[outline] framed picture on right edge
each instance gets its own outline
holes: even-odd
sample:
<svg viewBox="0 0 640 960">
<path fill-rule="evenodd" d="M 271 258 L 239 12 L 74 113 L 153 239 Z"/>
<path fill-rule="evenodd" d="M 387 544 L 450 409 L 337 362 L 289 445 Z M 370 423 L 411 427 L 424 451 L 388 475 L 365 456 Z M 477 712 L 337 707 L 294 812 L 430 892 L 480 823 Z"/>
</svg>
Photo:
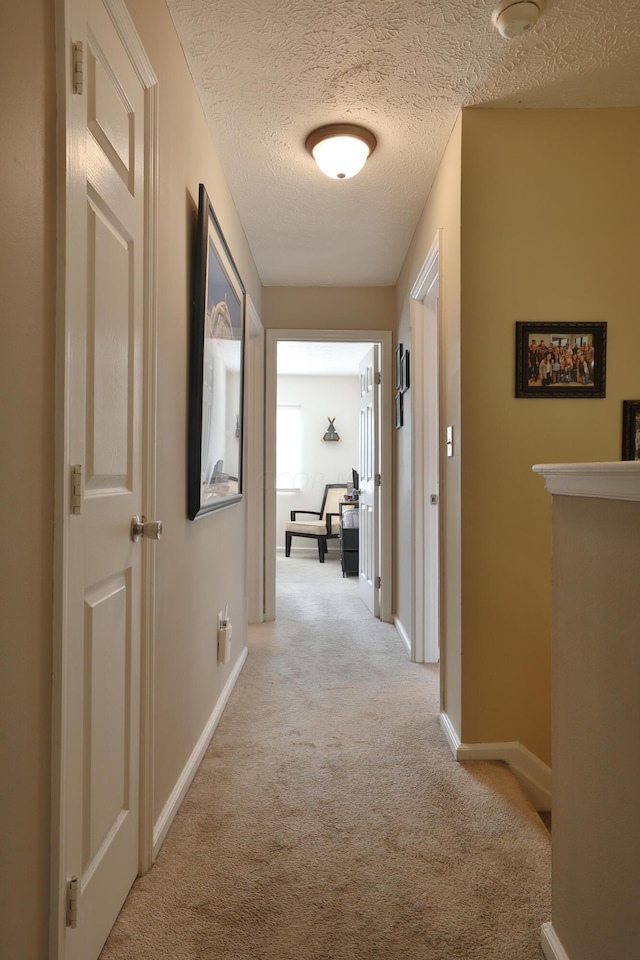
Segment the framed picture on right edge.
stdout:
<svg viewBox="0 0 640 960">
<path fill-rule="evenodd" d="M 396 391 L 402 391 L 402 368 L 403 344 L 399 343 L 396 348 L 395 355 L 395 387 Z"/>
<path fill-rule="evenodd" d="M 606 322 L 533 322 L 516 322 L 516 374 L 515 397 L 520 398 L 604 398 L 606 381 Z"/>
<path fill-rule="evenodd" d="M 404 423 L 403 406 L 403 395 L 401 391 L 398 391 L 395 396 L 394 405 L 394 424 L 396 429 L 402 428 Z"/>
<path fill-rule="evenodd" d="M 623 407 L 622 453 L 622 460 L 640 460 L 640 400 L 623 400 Z"/>
</svg>

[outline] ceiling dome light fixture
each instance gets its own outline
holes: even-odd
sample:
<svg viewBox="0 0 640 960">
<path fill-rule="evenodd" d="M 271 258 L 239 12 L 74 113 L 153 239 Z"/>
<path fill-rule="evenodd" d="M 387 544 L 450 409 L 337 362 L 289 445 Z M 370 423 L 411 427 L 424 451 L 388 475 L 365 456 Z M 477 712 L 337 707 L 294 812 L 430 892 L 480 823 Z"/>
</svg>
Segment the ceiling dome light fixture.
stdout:
<svg viewBox="0 0 640 960">
<path fill-rule="evenodd" d="M 492 13 L 492 22 L 502 36 L 509 39 L 525 34 L 535 25 L 544 8 L 544 0 L 503 0 Z"/>
<path fill-rule="evenodd" d="M 309 134 L 306 140 L 306 148 L 314 158 L 319 168 L 328 177 L 341 180 L 353 177 L 363 168 L 368 158 L 374 150 L 377 142 L 375 136 L 368 130 L 357 125 L 342 123 L 337 123 L 318 128 Z"/>
</svg>

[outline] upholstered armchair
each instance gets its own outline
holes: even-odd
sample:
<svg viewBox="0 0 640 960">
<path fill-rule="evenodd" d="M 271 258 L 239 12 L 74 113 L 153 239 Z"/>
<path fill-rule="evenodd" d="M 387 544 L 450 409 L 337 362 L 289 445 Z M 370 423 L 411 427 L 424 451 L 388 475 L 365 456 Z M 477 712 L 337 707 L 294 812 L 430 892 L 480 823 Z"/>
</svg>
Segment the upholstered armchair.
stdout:
<svg viewBox="0 0 640 960">
<path fill-rule="evenodd" d="M 338 504 L 343 500 L 347 490 L 346 484 L 326 484 L 320 511 L 294 510 L 290 512 L 290 520 L 285 527 L 285 548 L 286 556 L 290 557 L 291 547 L 292 536 L 316 539 L 318 546 L 319 561 L 324 564 L 324 558 L 327 551 L 327 539 L 338 539 L 340 533 Z M 317 519 L 298 520 L 298 515 L 306 515 Z"/>
</svg>

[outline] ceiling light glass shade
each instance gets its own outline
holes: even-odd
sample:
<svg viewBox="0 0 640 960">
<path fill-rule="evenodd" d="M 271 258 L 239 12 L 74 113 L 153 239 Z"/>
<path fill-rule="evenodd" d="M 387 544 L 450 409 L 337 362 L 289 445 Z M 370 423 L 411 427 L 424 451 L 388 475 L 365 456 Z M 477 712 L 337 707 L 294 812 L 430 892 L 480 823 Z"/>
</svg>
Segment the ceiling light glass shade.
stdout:
<svg viewBox="0 0 640 960">
<path fill-rule="evenodd" d="M 371 132 L 359 126 L 346 124 L 333 124 L 315 130 L 307 137 L 306 144 L 307 149 L 312 155 L 321 171 L 327 176 L 334 179 L 347 179 L 359 173 L 376 146 L 376 138 Z"/>
<path fill-rule="evenodd" d="M 544 0 L 502 0 L 492 13 L 492 21 L 501 35 L 507 39 L 512 39 L 522 35 L 530 30 L 537 22 L 544 8 Z"/>
</svg>

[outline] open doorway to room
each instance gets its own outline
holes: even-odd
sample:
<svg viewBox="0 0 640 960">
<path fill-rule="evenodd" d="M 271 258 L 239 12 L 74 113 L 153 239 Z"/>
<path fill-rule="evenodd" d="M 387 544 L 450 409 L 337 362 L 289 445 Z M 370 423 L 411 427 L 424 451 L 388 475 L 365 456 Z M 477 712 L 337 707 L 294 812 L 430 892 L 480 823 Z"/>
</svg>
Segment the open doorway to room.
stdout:
<svg viewBox="0 0 640 960">
<path fill-rule="evenodd" d="M 278 569 L 286 579 L 297 570 L 289 591 L 304 590 L 302 582 L 325 584 L 319 588 L 330 604 L 331 582 L 343 595 L 362 599 L 372 614 L 391 621 L 391 561 L 390 541 L 391 501 L 391 470 L 383 471 L 382 463 L 390 464 L 390 406 L 384 390 L 390 358 L 391 333 L 342 331 L 271 331 L 267 331 L 265 454 L 265 620 L 280 616 L 277 599 Z M 292 509 L 302 524 L 300 536 L 285 536 Z M 361 493 L 358 501 L 349 499 L 354 476 Z M 320 519 L 329 535 L 325 540 L 314 535 Z M 326 496 L 326 511 L 338 516 L 318 518 Z"/>
</svg>

